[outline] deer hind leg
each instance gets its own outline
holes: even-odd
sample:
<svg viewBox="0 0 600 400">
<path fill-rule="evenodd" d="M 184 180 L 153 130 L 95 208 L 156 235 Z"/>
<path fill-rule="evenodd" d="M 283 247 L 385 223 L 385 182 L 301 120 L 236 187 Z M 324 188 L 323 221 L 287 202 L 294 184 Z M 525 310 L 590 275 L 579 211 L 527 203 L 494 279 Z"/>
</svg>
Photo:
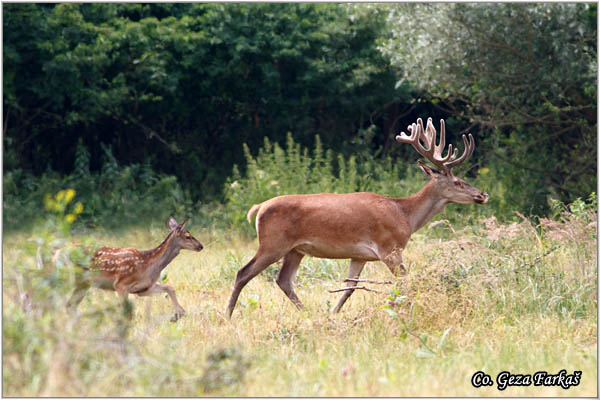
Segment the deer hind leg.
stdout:
<svg viewBox="0 0 600 400">
<path fill-rule="evenodd" d="M 175 294 L 175 290 L 169 285 L 158 284 L 154 284 L 151 288 L 143 292 L 136 294 L 139 296 L 150 296 L 161 293 L 167 293 L 169 296 L 173 304 L 175 312 L 174 316 L 170 320 L 171 322 L 175 322 L 186 314 L 185 310 L 183 308 L 179 303 L 177 299 Z"/>
<path fill-rule="evenodd" d="M 152 299 L 152 298 L 153 297 L 148 297 L 146 300 L 145 313 L 145 317 L 147 322 L 150 322 L 151 320 Z"/>
<path fill-rule="evenodd" d="M 358 279 L 365 265 L 366 261 L 352 259 L 349 267 L 348 274 L 348 278 Z M 346 301 L 352 294 L 355 290 L 346 290 L 343 294 L 338 303 L 334 309 L 333 313 L 338 313 Z M 349 287 L 356 286 L 357 282 L 348 281 L 346 286 Z"/>
<path fill-rule="evenodd" d="M 303 307 L 302 303 L 293 290 L 293 279 L 296 275 L 300 263 L 304 255 L 294 250 L 292 250 L 283 257 L 283 265 L 277 277 L 276 282 L 281 289 L 300 311 Z"/>
<path fill-rule="evenodd" d="M 257 254 L 243 267 L 237 272 L 233 290 L 227 308 L 227 314 L 230 319 L 240 293 L 247 283 L 270 265 L 278 260 L 288 252 L 271 252 L 261 251 L 260 246 Z"/>
<path fill-rule="evenodd" d="M 66 305 L 67 309 L 75 310 L 83 299 L 87 293 L 87 292 L 90 287 L 90 285 L 86 283 L 81 283 L 76 286 L 71 296 Z"/>
<path fill-rule="evenodd" d="M 113 287 L 117 294 L 122 300 L 122 307 L 123 314 L 130 322 L 133 318 L 133 304 L 129 301 L 128 297 L 130 292 L 130 286 L 118 277 L 117 277 L 113 283 Z"/>
</svg>

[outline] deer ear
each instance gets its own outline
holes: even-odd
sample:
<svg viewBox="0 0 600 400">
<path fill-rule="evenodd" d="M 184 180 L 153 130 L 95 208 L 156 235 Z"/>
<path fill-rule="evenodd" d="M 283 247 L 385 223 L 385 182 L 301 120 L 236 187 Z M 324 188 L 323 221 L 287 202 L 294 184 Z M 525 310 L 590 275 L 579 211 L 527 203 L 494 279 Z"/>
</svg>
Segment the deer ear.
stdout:
<svg viewBox="0 0 600 400">
<path fill-rule="evenodd" d="M 173 217 L 170 217 L 168 221 L 168 227 L 171 231 L 177 228 L 178 223 L 176 221 Z"/>
<path fill-rule="evenodd" d="M 433 168 L 432 168 L 420 161 L 418 161 L 419 166 L 423 172 L 430 177 L 433 178 L 438 175 L 440 175 L 440 172 L 437 170 Z"/>
</svg>

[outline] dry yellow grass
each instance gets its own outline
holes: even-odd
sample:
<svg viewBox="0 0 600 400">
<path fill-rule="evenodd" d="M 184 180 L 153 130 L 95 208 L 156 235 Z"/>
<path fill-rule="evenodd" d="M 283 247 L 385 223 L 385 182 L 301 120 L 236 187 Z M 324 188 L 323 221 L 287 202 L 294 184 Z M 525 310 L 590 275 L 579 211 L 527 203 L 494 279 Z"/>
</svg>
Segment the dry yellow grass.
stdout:
<svg viewBox="0 0 600 400">
<path fill-rule="evenodd" d="M 505 226 L 489 219 L 476 227 L 459 230 L 441 223 L 415 234 L 405 253 L 409 274 L 393 286 L 379 287 L 385 294 L 356 291 L 339 314 L 329 312 L 341 294 L 327 291 L 341 286 L 349 261 L 305 259 L 299 271 L 297 293 L 307 308 L 298 312 L 273 281 L 273 266 L 246 285 L 231 321 L 224 314 L 236 270 L 253 257 L 257 242 L 223 232 L 201 232 L 191 227 L 191 231 L 206 247 L 201 253 L 182 252 L 167 268 L 168 279 L 188 313 L 180 322 L 170 324 L 171 304 L 162 296 L 152 299 L 152 318 L 146 320 L 144 299 L 134 298 L 134 320 L 126 341 L 128 347 L 124 355 L 116 356 L 119 350 L 100 347 L 93 354 L 62 356 L 59 341 L 46 345 L 44 361 L 70 367 L 51 374 L 41 367 L 36 377 L 22 372 L 34 356 L 11 352 L 11 343 L 4 343 L 4 396 L 66 395 L 95 396 L 581 396 L 597 396 L 597 284 L 595 226 L 579 232 L 578 243 L 553 235 L 542 235 L 529 220 Z M 495 378 L 503 370 L 527 375 L 543 370 L 556 374 L 562 369 L 583 371 L 580 385 L 566 390 L 559 387 L 510 387 L 500 392 L 497 387 L 473 388 L 470 377 L 480 369 Z M 148 248 L 162 241 L 164 228 L 133 229 L 118 236 L 94 235 L 99 244 Z M 81 303 L 80 315 L 116 300 L 113 293 L 94 291 Z M 22 257 L 17 244 L 24 236 L 5 237 L 3 260 L 5 272 L 12 270 L 16 257 Z M 387 268 L 381 263 L 368 263 L 362 277 L 379 281 L 392 279 Z M 4 301 L 5 324 L 15 322 L 5 313 L 19 313 L 11 295 L 12 289 L 5 280 Z M 391 291 L 404 298 L 385 309 Z M 209 361 L 221 348 L 230 352 L 219 361 Z M 62 309 L 46 317 L 69 321 Z M 94 332 L 78 332 L 75 326 L 72 334 L 93 336 Z M 32 322 L 19 319 L 26 329 Z M 89 343 L 77 348 L 84 353 Z"/>
</svg>

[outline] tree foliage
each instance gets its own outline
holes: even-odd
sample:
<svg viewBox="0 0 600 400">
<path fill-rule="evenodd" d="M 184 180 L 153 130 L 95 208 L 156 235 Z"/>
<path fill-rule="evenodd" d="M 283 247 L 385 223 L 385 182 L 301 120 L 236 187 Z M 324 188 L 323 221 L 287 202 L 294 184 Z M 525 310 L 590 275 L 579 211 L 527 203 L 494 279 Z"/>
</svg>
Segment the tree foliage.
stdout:
<svg viewBox="0 0 600 400">
<path fill-rule="evenodd" d="M 282 143 L 290 130 L 298 140 L 309 145 L 318 132 L 327 147 L 339 146 L 369 122 L 368 115 L 400 92 L 394 89 L 395 73 L 375 46 L 375 39 L 382 34 L 384 15 L 351 15 L 347 6 L 320 4 L 87 4 L 67 3 L 55 5 L 6 4 L 4 26 L 5 95 L 4 101 L 6 165 L 10 169 L 20 167 L 39 173 L 48 168 L 67 173 L 72 169 L 77 140 L 80 136 L 91 155 L 92 170 L 100 168 L 102 144 L 112 146 L 115 157 L 124 164 L 151 162 L 154 168 L 176 176 L 191 188 L 196 199 L 219 192 L 234 163 L 243 164 L 242 142 L 257 149 L 264 135 Z"/>
<path fill-rule="evenodd" d="M 4 170 L 13 173 L 11 183 L 20 194 L 32 180 L 23 176 L 70 176 L 74 173 L 108 176 L 112 165 L 142 167 L 162 176 L 174 176 L 194 201 L 224 200 L 223 188 L 235 165 L 246 168 L 243 142 L 254 155 L 266 138 L 283 147 L 289 132 L 302 148 L 314 148 L 317 134 L 325 150 L 331 149 L 346 161 L 355 156 L 357 164 L 372 162 L 409 164 L 419 156 L 408 146 L 397 146 L 393 136 L 418 117 L 445 118 L 450 142 L 457 143 L 460 133 L 473 132 L 478 148 L 467 166 L 469 178 L 486 182 L 497 210 L 548 211 L 550 197 L 569 202 L 588 195 L 596 188 L 596 4 L 321 4 L 65 3 L 57 4 L 9 3 L 3 9 L 4 96 L 3 101 Z"/>
<path fill-rule="evenodd" d="M 596 92 L 597 50 L 596 6 L 592 4 L 480 4 L 406 4 L 393 8 L 389 15 L 391 36 L 381 47 L 395 65 L 401 65 L 405 80 L 425 91 L 425 96 L 437 98 L 449 113 L 467 119 L 486 136 L 486 151 L 489 160 L 495 167 L 504 164 L 504 168 L 513 168 L 513 182 L 526 177 L 540 182 L 526 192 L 543 204 L 543 197 L 550 194 L 570 199 L 590 193 L 596 186 Z"/>
</svg>

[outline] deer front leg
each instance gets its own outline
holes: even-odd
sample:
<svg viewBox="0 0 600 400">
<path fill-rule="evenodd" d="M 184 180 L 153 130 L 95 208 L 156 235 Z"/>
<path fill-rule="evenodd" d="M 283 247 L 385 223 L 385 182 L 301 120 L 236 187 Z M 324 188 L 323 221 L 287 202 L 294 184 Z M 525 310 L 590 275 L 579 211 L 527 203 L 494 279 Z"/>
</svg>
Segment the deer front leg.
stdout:
<svg viewBox="0 0 600 400">
<path fill-rule="evenodd" d="M 161 293 L 167 293 L 172 301 L 175 311 L 174 315 L 170 321 L 175 322 L 186 314 L 186 313 L 182 306 L 178 302 L 175 294 L 175 290 L 171 286 L 167 285 L 159 284 L 155 284 L 149 289 L 136 295 L 141 296 L 150 296 Z"/>
<path fill-rule="evenodd" d="M 364 266 L 367 261 L 360 260 L 356 260 L 352 259 L 349 267 L 348 274 L 348 278 L 355 279 L 359 278 Z M 346 290 L 343 294 L 338 303 L 334 309 L 333 313 L 338 313 L 346 301 L 352 294 L 355 290 Z M 358 282 L 348 281 L 346 286 L 349 287 L 356 286 Z"/>
<path fill-rule="evenodd" d="M 385 257 L 382 260 L 392 273 L 395 277 L 405 276 L 407 272 L 402 262 L 402 249 L 398 248 L 391 252 Z"/>
</svg>

